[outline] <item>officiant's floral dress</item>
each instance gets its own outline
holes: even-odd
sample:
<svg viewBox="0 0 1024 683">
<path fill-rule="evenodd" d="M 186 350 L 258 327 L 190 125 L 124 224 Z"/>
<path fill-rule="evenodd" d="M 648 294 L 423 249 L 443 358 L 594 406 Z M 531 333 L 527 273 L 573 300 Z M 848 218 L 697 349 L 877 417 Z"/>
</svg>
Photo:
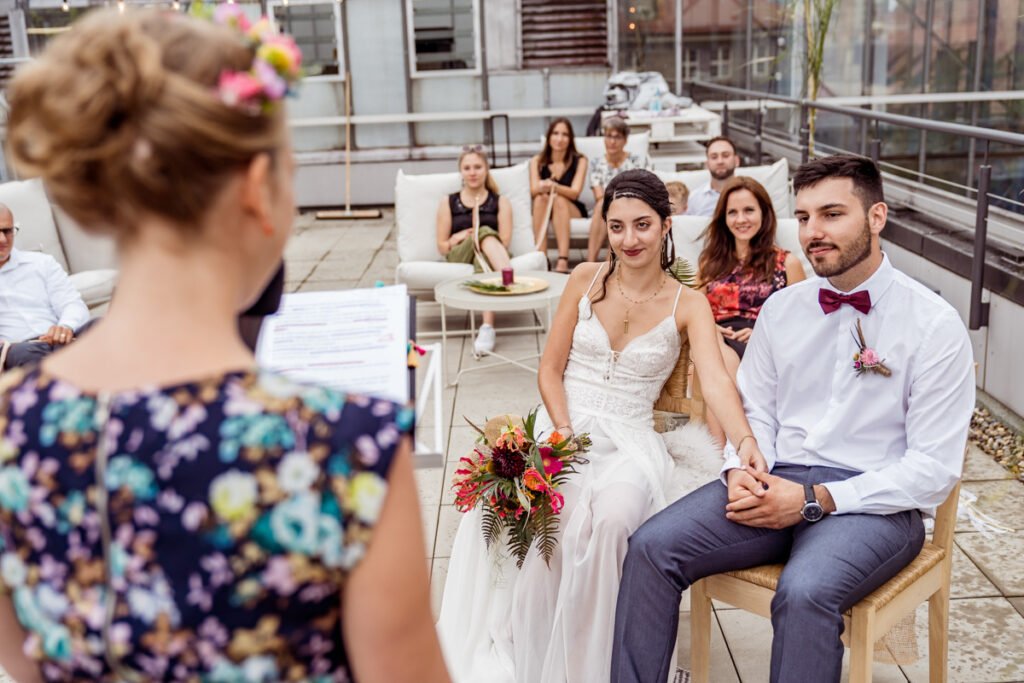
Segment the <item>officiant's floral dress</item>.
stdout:
<svg viewBox="0 0 1024 683">
<path fill-rule="evenodd" d="M 37 370 L 5 375 L 0 386 L 0 591 L 9 594 L 26 634 L 25 651 L 40 662 L 45 678 L 55 680 L 350 681 L 341 628 L 341 590 L 346 576 L 363 556 L 385 498 L 389 468 L 402 434 L 412 426 L 412 414 L 389 403 L 292 383 L 274 374 L 248 370 L 150 390 L 114 393 L 108 402 Z"/>
</svg>

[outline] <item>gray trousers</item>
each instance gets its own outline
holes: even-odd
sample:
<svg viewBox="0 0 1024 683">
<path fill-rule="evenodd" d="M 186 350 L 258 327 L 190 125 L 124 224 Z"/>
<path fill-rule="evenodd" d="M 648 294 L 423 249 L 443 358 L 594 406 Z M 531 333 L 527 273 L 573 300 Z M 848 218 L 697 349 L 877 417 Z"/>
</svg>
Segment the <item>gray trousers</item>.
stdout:
<svg viewBox="0 0 1024 683">
<path fill-rule="evenodd" d="M 663 683 L 668 680 L 670 661 L 676 642 L 680 594 L 697 580 L 708 575 L 770 563 L 786 562 L 772 605 L 773 636 L 770 675 L 772 683 L 839 682 L 841 673 L 843 613 L 906 566 L 920 551 L 925 536 L 922 520 L 918 510 L 888 515 L 853 514 L 828 516 L 814 524 L 803 522 L 781 531 L 750 527 L 726 520 L 727 489 L 717 480 L 688 495 L 648 520 L 630 539 L 617 602 L 611 681 L 615 683 Z M 836 468 L 777 465 L 772 474 L 803 484 L 844 480 L 857 473 Z"/>
<path fill-rule="evenodd" d="M 34 339 L 20 342 L 15 342 L 10 344 L 0 370 L 11 369 L 17 367 L 36 363 L 57 350 L 58 346 Z M 82 325 L 75 333 L 76 338 L 85 333 L 94 324 L 96 319 L 93 319 Z"/>
</svg>

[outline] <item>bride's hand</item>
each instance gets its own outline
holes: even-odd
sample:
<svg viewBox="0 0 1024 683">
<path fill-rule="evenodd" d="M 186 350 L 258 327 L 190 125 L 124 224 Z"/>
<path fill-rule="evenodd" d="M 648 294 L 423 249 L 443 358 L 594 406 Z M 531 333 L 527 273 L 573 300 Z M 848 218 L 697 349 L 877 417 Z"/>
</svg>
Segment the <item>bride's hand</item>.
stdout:
<svg viewBox="0 0 1024 683">
<path fill-rule="evenodd" d="M 763 497 L 765 493 L 763 485 L 750 473 L 746 467 L 732 469 L 727 472 L 726 479 L 727 483 L 728 499 L 730 503 L 752 496 L 759 497 Z"/>
<path fill-rule="evenodd" d="M 748 437 L 741 446 L 738 455 L 743 466 L 764 473 L 768 472 L 767 462 L 760 450 L 755 439 Z"/>
</svg>

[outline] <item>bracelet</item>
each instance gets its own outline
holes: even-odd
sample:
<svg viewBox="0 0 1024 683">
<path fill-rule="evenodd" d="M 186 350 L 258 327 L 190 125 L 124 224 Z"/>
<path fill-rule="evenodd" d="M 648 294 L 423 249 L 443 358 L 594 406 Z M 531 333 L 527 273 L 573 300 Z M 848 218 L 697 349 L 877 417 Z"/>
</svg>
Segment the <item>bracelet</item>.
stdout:
<svg viewBox="0 0 1024 683">
<path fill-rule="evenodd" d="M 744 442 L 748 439 L 753 439 L 755 438 L 753 434 L 748 434 L 741 438 L 741 439 L 736 447 L 736 451 L 739 452 L 741 449 Z M 756 438 L 755 441 L 756 444 Z"/>
<path fill-rule="evenodd" d="M 572 426 L 567 424 L 568 425 L 564 425 L 556 427 L 556 431 L 568 430 L 573 433 L 573 429 Z"/>
</svg>

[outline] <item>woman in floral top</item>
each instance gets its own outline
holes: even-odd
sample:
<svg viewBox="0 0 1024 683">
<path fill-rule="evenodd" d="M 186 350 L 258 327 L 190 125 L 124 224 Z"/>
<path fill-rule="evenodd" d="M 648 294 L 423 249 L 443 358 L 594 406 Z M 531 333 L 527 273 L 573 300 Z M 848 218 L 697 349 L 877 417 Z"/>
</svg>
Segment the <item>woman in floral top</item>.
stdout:
<svg viewBox="0 0 1024 683">
<path fill-rule="evenodd" d="M 294 210 L 291 155 L 281 97 L 297 77 L 299 55 L 294 43 L 224 5 L 212 22 L 158 11 L 94 11 L 59 38 L 10 85 L 9 141 L 18 170 L 43 177 L 54 200 L 88 229 L 109 231 L 117 242 L 121 267 L 119 289 L 108 313 L 83 339 L 34 367 L 0 377 L 0 634 L 0 665 L 17 680 L 334 681 L 448 681 L 430 616 L 423 543 L 407 442 L 413 416 L 393 403 L 295 383 L 259 369 L 237 333 L 234 316 L 255 298 L 279 265 Z"/>
<path fill-rule="evenodd" d="M 708 298 L 722 337 L 722 353 L 727 366 L 734 378 L 762 304 L 773 292 L 806 278 L 798 257 L 775 245 L 777 220 L 769 194 L 759 182 L 747 176 L 735 176 L 723 189 L 712 218 L 704 233 L 705 242 L 699 261 L 699 280 Z M 708 427 L 721 441 L 722 431 L 714 415 L 709 414 Z"/>
</svg>

